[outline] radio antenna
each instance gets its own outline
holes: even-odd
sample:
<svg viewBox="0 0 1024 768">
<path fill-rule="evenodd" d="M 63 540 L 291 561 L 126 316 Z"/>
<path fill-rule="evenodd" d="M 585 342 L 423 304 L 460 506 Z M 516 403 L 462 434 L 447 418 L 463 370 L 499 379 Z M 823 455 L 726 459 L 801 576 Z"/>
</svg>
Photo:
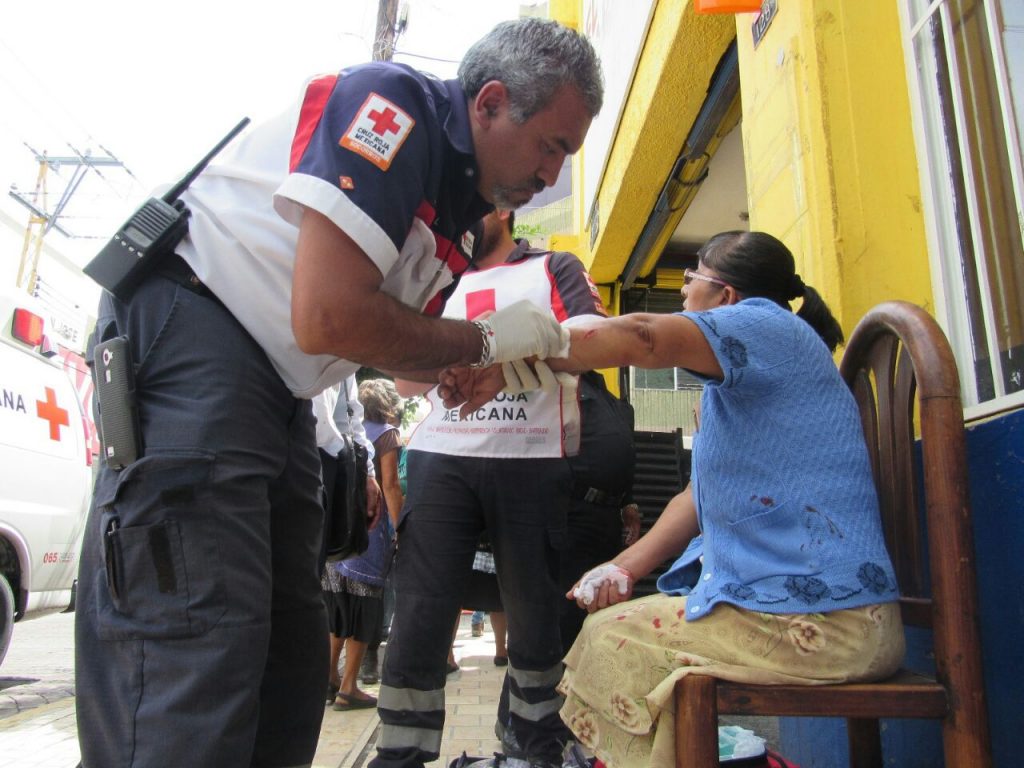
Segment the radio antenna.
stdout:
<svg viewBox="0 0 1024 768">
<path fill-rule="evenodd" d="M 250 117 L 244 117 L 228 134 L 224 136 L 212 150 L 206 155 L 176 184 L 161 197 L 163 201 L 170 204 L 177 200 L 178 198 L 200 174 L 214 157 L 250 123 Z"/>
</svg>

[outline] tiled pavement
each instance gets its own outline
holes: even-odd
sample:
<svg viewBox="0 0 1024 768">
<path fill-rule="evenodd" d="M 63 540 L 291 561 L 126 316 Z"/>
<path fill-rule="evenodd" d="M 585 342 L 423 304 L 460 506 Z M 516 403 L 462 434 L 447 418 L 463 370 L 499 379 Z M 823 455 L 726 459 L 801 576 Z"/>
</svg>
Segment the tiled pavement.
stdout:
<svg viewBox="0 0 1024 768">
<path fill-rule="evenodd" d="M 3 669 L 16 670 L 13 677 L 0 677 L 7 687 L 0 689 L 0 763 L 7 768 L 75 768 L 79 759 L 71 669 L 70 627 L 74 617 L 61 615 L 16 625 L 16 639 Z M 446 689 L 448 713 L 438 766 L 445 766 L 465 749 L 469 754 L 488 755 L 499 748 L 493 733 L 496 704 L 505 669 L 493 666 L 493 636 L 488 630 L 481 639 L 471 637 L 468 614 L 464 614 L 454 650 L 461 670 L 449 677 Z M 374 710 L 336 711 L 326 708 L 313 768 L 363 768 L 372 756 L 379 721 Z M 45 665 L 49 681 L 57 671 L 58 683 L 21 682 L 19 678 L 33 680 L 32 672 Z M 26 665 L 18 656 L 19 648 L 32 647 L 36 668 Z M 376 685 L 364 688 L 375 695 Z M 40 646 L 47 652 L 40 658 Z"/>
<path fill-rule="evenodd" d="M 482 638 L 472 638 L 470 628 L 470 614 L 462 615 L 455 643 L 455 656 L 461 671 L 449 675 L 446 687 L 446 719 L 441 748 L 441 758 L 434 765 L 444 768 L 464 751 L 471 755 L 489 755 L 501 748 L 494 735 L 496 708 L 505 669 L 493 665 L 494 645 L 489 622 Z M 338 712 L 328 708 L 325 714 L 317 751 L 313 764 L 314 768 L 364 768 L 373 755 L 379 721 L 374 710 L 354 710 Z M 378 686 L 360 686 L 363 690 L 376 695 Z"/>
<path fill-rule="evenodd" d="M 0 673 L 0 765 L 4 768 L 74 768 L 79 760 L 73 686 L 71 642 L 73 615 L 57 615 L 16 625 L 15 640 Z M 454 650 L 461 670 L 448 678 L 446 689 L 447 715 L 438 768 L 444 768 L 464 750 L 469 754 L 487 756 L 500 748 L 493 733 L 496 705 L 505 669 L 493 666 L 494 643 L 489 624 L 482 638 L 471 637 L 468 614 L 463 614 Z M 336 711 L 326 708 L 313 768 L 364 768 L 372 757 L 379 723 L 375 710 Z M 775 718 L 735 718 L 728 722 L 750 728 L 768 739 L 769 746 L 777 749 L 778 733 Z M 378 686 L 363 686 L 365 690 L 376 695 Z"/>
<path fill-rule="evenodd" d="M 74 614 L 57 614 L 16 624 L 10 649 L 0 672 L 0 762 L 7 768 L 73 768 L 79 760 L 74 704 L 72 636 Z"/>
</svg>

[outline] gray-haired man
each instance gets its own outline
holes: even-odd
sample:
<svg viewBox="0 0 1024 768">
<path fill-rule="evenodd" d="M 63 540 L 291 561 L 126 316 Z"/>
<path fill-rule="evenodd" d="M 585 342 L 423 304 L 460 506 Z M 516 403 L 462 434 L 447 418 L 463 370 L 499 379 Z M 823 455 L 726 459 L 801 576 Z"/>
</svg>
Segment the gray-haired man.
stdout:
<svg viewBox="0 0 1024 768">
<path fill-rule="evenodd" d="M 371 63 L 310 80 L 293 109 L 239 137 L 181 196 L 191 211 L 188 235 L 126 301 L 103 295 L 93 343 L 127 335 L 134 362 L 143 456 L 119 471 L 101 465 L 83 546 L 76 632 L 77 710 L 84 768 L 177 764 L 203 768 L 310 765 L 321 722 L 327 634 L 317 569 L 322 523 L 319 470 L 309 398 L 365 365 L 410 374 L 449 365 L 566 354 L 565 333 L 545 314 L 519 305 L 478 323 L 438 319 L 446 291 L 466 265 L 453 243 L 495 204 L 520 206 L 556 178 L 565 155 L 577 151 L 601 102 L 600 74 L 594 53 L 579 36 L 549 21 L 526 20 L 500 25 L 468 55 L 461 80 L 442 82 L 399 64 Z"/>
</svg>

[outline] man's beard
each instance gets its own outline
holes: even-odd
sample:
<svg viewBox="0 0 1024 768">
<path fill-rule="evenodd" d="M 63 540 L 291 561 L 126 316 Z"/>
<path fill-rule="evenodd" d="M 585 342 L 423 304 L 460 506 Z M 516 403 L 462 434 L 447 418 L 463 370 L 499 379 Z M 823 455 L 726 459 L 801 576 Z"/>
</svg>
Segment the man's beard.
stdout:
<svg viewBox="0 0 1024 768">
<path fill-rule="evenodd" d="M 531 180 L 526 180 L 515 186 L 496 184 L 492 187 L 492 196 L 494 205 L 498 208 L 505 210 L 517 210 L 531 200 L 535 194 L 540 192 L 547 186 L 539 178 L 535 177 Z"/>
</svg>

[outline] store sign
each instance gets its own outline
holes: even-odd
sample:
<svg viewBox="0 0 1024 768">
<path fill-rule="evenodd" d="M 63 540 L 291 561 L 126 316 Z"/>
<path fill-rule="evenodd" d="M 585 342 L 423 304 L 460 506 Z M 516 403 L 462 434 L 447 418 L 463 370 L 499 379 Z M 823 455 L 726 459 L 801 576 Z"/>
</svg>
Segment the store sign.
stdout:
<svg viewBox="0 0 1024 768">
<path fill-rule="evenodd" d="M 45 330 L 51 342 L 57 341 L 63 346 L 80 353 L 84 351 L 86 339 L 86 330 L 87 320 L 83 314 L 71 312 L 62 312 L 50 306 L 46 317 Z"/>
<path fill-rule="evenodd" d="M 758 46 L 777 13 L 777 0 L 764 0 L 760 12 L 755 18 L 751 26 L 754 48 Z"/>
</svg>

